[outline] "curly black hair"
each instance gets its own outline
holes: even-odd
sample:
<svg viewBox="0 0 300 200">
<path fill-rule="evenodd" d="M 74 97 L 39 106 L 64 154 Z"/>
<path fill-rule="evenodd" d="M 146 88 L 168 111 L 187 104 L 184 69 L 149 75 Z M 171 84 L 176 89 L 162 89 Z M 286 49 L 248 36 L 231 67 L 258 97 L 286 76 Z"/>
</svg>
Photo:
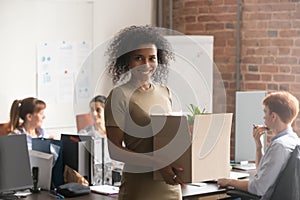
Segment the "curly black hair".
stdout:
<svg viewBox="0 0 300 200">
<path fill-rule="evenodd" d="M 169 60 L 174 59 L 174 55 L 170 44 L 163 36 L 163 31 L 159 28 L 154 27 L 147 25 L 143 26 L 132 26 L 122 29 L 117 35 L 113 37 L 105 54 L 108 55 L 108 60 L 107 64 L 109 69 L 109 73 L 113 76 L 113 83 L 116 84 L 123 79 L 122 75 L 129 71 L 129 57 L 131 52 L 135 50 L 141 45 L 146 44 L 154 44 L 157 49 L 157 53 L 158 65 L 156 71 L 152 77 L 153 81 L 159 83 L 165 83 L 167 79 L 169 69 L 168 71 Z"/>
</svg>

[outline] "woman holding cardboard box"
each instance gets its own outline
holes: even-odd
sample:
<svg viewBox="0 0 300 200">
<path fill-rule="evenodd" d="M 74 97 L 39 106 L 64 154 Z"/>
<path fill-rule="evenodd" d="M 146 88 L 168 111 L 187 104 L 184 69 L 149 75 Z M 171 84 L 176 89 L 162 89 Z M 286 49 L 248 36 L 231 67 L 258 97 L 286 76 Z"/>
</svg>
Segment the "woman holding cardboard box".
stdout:
<svg viewBox="0 0 300 200">
<path fill-rule="evenodd" d="M 120 31 L 113 39 L 107 51 L 109 58 L 108 63 L 110 72 L 113 76 L 113 83 L 118 86 L 111 91 L 108 97 L 105 108 L 105 120 L 109 150 L 111 158 L 125 163 L 121 183 L 119 195 L 119 199 L 123 200 L 156 199 L 178 200 L 182 198 L 180 186 L 184 184 L 176 174 L 176 170 L 183 170 L 179 167 L 171 164 L 157 158 L 153 157 L 153 143 L 152 130 L 150 124 L 150 113 L 169 113 L 171 110 L 171 105 L 172 101 L 169 89 L 161 83 L 166 80 L 167 76 L 169 60 L 173 58 L 173 54 L 169 43 L 162 35 L 158 29 L 148 26 L 131 26 Z M 159 181 L 153 180 L 153 170 L 158 169 L 164 181 Z"/>
</svg>

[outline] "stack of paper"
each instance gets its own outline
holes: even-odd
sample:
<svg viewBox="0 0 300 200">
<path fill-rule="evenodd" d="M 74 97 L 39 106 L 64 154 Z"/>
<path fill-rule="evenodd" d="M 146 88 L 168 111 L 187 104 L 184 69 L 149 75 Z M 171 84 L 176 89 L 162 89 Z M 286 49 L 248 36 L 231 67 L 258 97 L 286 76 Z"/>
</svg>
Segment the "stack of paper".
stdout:
<svg viewBox="0 0 300 200">
<path fill-rule="evenodd" d="M 93 192 L 106 195 L 118 194 L 119 190 L 119 187 L 108 185 L 97 185 L 95 186 L 90 186 L 90 190 Z"/>
</svg>

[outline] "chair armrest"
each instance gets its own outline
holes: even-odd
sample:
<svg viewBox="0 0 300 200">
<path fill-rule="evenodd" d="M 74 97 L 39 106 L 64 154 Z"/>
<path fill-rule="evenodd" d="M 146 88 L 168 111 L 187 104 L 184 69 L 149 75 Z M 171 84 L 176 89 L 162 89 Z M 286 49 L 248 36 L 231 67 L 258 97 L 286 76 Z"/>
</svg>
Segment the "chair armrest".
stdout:
<svg viewBox="0 0 300 200">
<path fill-rule="evenodd" d="M 259 200 L 261 197 L 254 194 L 252 194 L 248 192 L 243 191 L 234 189 L 229 189 L 231 190 L 227 190 L 226 193 L 228 195 L 234 197 L 241 197 L 242 200 Z"/>
</svg>

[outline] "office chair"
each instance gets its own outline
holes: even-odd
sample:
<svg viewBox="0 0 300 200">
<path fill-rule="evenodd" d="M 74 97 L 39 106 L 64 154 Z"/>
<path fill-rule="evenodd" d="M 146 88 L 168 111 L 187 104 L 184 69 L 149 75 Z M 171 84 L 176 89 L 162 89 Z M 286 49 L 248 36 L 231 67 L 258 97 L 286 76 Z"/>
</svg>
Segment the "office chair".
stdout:
<svg viewBox="0 0 300 200">
<path fill-rule="evenodd" d="M 221 199 L 223 200 L 260 200 L 261 198 L 261 197 L 254 194 L 252 194 L 248 192 L 243 191 L 234 189 L 231 189 L 229 190 L 225 193 L 231 197 L 223 198 Z"/>
<path fill-rule="evenodd" d="M 227 193 L 230 197 L 223 199 L 230 199 L 253 200 L 299 200 L 300 198 L 300 189 L 299 191 L 300 185 L 300 145 L 297 145 L 293 151 L 291 156 L 288 161 L 287 165 L 285 168 L 280 174 L 276 181 L 275 186 L 273 193 L 269 196 L 267 196 L 268 192 L 263 196 L 262 197 L 246 192 L 238 190 L 228 190 Z"/>
<path fill-rule="evenodd" d="M 0 126 L 0 136 L 3 135 L 8 135 L 9 133 L 9 128 L 8 123 L 1 123 Z"/>
<path fill-rule="evenodd" d="M 88 113 L 84 114 L 80 114 L 76 115 L 76 122 L 77 132 L 78 132 L 87 126 L 92 124 L 93 122 L 93 120 L 90 114 Z"/>
</svg>

